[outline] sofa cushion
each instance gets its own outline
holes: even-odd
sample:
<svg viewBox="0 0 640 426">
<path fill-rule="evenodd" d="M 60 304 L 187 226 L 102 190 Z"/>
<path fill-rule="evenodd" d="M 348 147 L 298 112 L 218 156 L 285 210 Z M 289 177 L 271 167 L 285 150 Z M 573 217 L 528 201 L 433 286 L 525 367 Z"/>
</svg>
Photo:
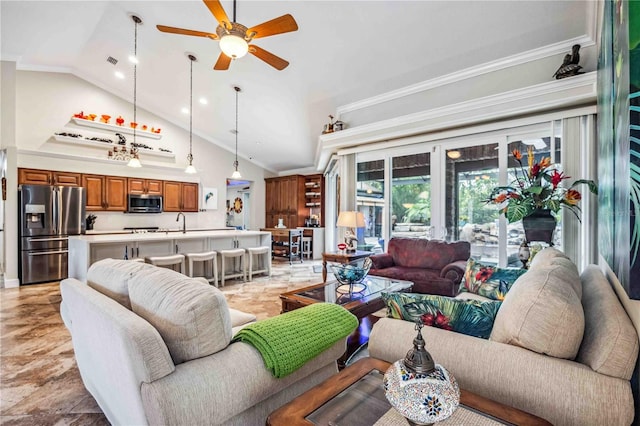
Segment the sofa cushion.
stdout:
<svg viewBox="0 0 640 426">
<path fill-rule="evenodd" d="M 395 265 L 414 268 L 420 268 L 433 269 L 439 271 L 443 269 L 447 264 L 457 260 L 468 260 L 470 253 L 470 244 L 466 241 L 461 241 L 450 243 L 444 241 L 415 238 L 392 238 L 389 242 L 388 253 L 392 256 Z"/>
<path fill-rule="evenodd" d="M 507 294 L 498 313 L 490 339 L 499 342 L 519 346 L 540 353 L 559 358 L 574 359 L 580 346 L 584 330 L 584 315 L 581 301 L 573 287 L 580 285 L 579 276 L 573 270 L 562 265 L 538 265 L 519 277 Z"/>
<path fill-rule="evenodd" d="M 581 300 L 582 296 L 582 288 L 581 281 L 572 279 L 569 276 L 579 275 L 576 265 L 561 251 L 553 247 L 546 247 L 535 255 L 530 265 L 529 269 L 535 269 L 541 266 L 550 266 L 559 265 L 565 268 L 558 270 L 558 273 L 564 273 L 567 277 L 567 282 L 571 284 L 576 293 Z"/>
<path fill-rule="evenodd" d="M 152 271 L 142 274 L 135 274 L 129 281 L 129 292 L 132 310 L 153 325 L 159 332 L 166 344 L 175 364 L 206 356 L 217 352 L 229 346 L 232 335 L 232 329 L 229 309 L 223 294 L 216 288 L 168 269 L 155 267 Z"/>
<path fill-rule="evenodd" d="M 527 270 L 519 268 L 501 268 L 494 265 L 483 263 L 470 258 L 467 262 L 463 280 L 461 281 L 459 291 L 473 293 L 495 300 L 503 300 L 506 294 L 518 277 L 525 273 Z"/>
<path fill-rule="evenodd" d="M 414 322 L 419 319 L 426 325 L 453 331 L 473 336 L 487 339 L 491 333 L 495 317 L 502 302 L 496 301 L 461 300 L 443 296 L 408 293 L 395 293 L 383 293 L 382 296 L 387 305 L 387 316 L 392 318 L 401 319 Z"/>
<path fill-rule="evenodd" d="M 133 275 L 144 271 L 149 271 L 154 269 L 153 265 L 126 260 L 110 259 L 101 260 L 92 264 L 87 273 L 87 282 L 90 287 L 116 301 L 127 308 L 131 310 L 131 304 L 129 298 L 128 282 Z"/>
<path fill-rule="evenodd" d="M 583 295 L 582 302 L 585 314 L 585 333 L 576 360 L 590 367 L 595 371 L 599 373 L 628 380 L 631 378 L 638 354 L 638 336 L 632 323 L 603 273 L 594 265 L 590 265 L 583 271 L 581 278 L 583 285 Z"/>
</svg>

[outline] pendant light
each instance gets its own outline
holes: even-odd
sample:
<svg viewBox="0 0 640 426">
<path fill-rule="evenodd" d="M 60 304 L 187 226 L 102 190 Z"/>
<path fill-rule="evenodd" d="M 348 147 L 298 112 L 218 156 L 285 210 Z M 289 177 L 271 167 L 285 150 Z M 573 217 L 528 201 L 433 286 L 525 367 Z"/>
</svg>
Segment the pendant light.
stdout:
<svg viewBox="0 0 640 426">
<path fill-rule="evenodd" d="M 239 164 L 238 161 L 238 94 L 241 90 L 241 88 L 237 86 L 233 86 L 236 93 L 236 106 L 235 129 L 235 160 L 233 164 L 235 169 L 231 177 L 233 179 L 239 179 L 242 177 L 238 169 Z"/>
<path fill-rule="evenodd" d="M 142 20 L 137 16 L 131 15 L 135 25 L 134 40 L 134 53 L 132 62 L 134 63 L 134 68 L 133 111 L 133 122 L 137 124 L 137 65 L 138 61 L 137 56 L 137 32 L 138 24 L 142 24 Z M 138 149 L 136 143 L 136 131 L 137 125 L 134 125 L 133 130 L 133 142 L 131 148 L 131 158 L 126 166 L 137 168 L 142 167 L 141 163 L 138 156 Z"/>
<path fill-rule="evenodd" d="M 197 60 L 195 56 L 191 54 L 188 54 L 188 58 L 190 59 L 190 101 L 189 112 L 190 116 L 189 129 L 189 153 L 187 159 L 189 163 L 184 173 L 193 174 L 197 172 L 196 168 L 192 164 L 193 159 L 192 150 L 192 136 L 193 98 L 193 62 Z"/>
</svg>

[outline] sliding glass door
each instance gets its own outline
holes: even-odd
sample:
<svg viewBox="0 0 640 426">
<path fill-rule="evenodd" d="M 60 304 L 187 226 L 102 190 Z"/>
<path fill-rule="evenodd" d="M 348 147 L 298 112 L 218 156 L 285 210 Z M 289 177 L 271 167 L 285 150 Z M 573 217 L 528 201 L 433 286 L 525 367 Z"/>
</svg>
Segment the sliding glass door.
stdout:
<svg viewBox="0 0 640 426">
<path fill-rule="evenodd" d="M 514 181 L 517 164 L 510 152 L 516 149 L 523 153 L 526 168 L 526 153 L 530 147 L 535 162 L 549 156 L 552 164 L 561 164 L 561 123 L 557 121 L 484 134 L 420 143 L 408 146 L 358 154 L 356 160 L 357 209 L 364 214 L 366 227 L 358 231 L 361 248 L 378 252 L 386 249 L 385 240 L 394 237 L 437 239 L 452 241 L 463 240 L 471 242 L 471 257 L 482 261 L 503 266 L 521 266 L 517 253 L 525 235 L 520 221 L 509 225 L 495 204 L 487 202 L 491 190 L 497 186 L 508 185 Z M 554 244 L 560 247 L 562 239 L 562 224 L 560 216 Z"/>
<path fill-rule="evenodd" d="M 486 204 L 491 190 L 499 184 L 499 144 L 492 142 L 446 150 L 445 161 L 445 177 L 444 181 L 445 193 L 444 218 L 448 239 L 452 241 L 462 240 L 469 241 L 471 245 L 471 257 L 498 265 L 499 253 L 499 212 L 494 205 Z"/>
<path fill-rule="evenodd" d="M 391 237 L 405 237 L 430 238 L 434 235 L 431 223 L 432 214 L 431 209 L 432 204 L 431 175 L 431 153 L 418 153 L 414 154 L 392 157 L 391 162 L 392 166 L 391 197 L 391 228 L 390 233 Z"/>
</svg>

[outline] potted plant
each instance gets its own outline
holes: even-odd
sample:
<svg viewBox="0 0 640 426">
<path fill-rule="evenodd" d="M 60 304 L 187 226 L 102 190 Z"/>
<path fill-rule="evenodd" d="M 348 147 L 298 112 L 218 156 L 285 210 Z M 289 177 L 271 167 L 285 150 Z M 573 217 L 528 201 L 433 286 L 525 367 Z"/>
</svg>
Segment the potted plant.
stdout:
<svg viewBox="0 0 640 426">
<path fill-rule="evenodd" d="M 576 181 L 568 187 L 561 186 L 561 182 L 571 178 L 553 166 L 549 157 L 545 157 L 536 163 L 534 158 L 533 147 L 529 147 L 527 154 L 528 163 L 526 169 L 522 162 L 522 153 L 515 148 L 512 153 L 519 166 L 515 168 L 515 180 L 508 186 L 500 186 L 493 189 L 487 202 L 501 205 L 501 211 L 510 223 L 522 220 L 527 241 L 544 241 L 551 244 L 553 231 L 556 225 L 556 220 L 552 213 L 557 214 L 561 208 L 566 208 L 573 212 L 579 220 L 581 211 L 578 205 L 582 197 L 580 192 L 574 188 L 585 183 L 593 194 L 597 194 L 597 186 L 594 181 L 582 179 Z"/>
</svg>

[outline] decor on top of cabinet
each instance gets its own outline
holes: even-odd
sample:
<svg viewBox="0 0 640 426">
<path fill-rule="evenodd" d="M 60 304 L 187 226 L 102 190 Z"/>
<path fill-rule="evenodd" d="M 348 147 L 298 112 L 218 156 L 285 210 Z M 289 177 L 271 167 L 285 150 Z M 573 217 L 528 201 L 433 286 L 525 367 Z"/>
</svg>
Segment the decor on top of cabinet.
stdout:
<svg viewBox="0 0 640 426">
<path fill-rule="evenodd" d="M 127 149 L 129 148 L 123 146 L 119 147 L 113 147 L 112 150 L 108 151 L 108 159 L 120 161 L 125 161 L 129 162 L 132 158 L 137 157 L 138 153 L 136 148 Z"/>
</svg>

